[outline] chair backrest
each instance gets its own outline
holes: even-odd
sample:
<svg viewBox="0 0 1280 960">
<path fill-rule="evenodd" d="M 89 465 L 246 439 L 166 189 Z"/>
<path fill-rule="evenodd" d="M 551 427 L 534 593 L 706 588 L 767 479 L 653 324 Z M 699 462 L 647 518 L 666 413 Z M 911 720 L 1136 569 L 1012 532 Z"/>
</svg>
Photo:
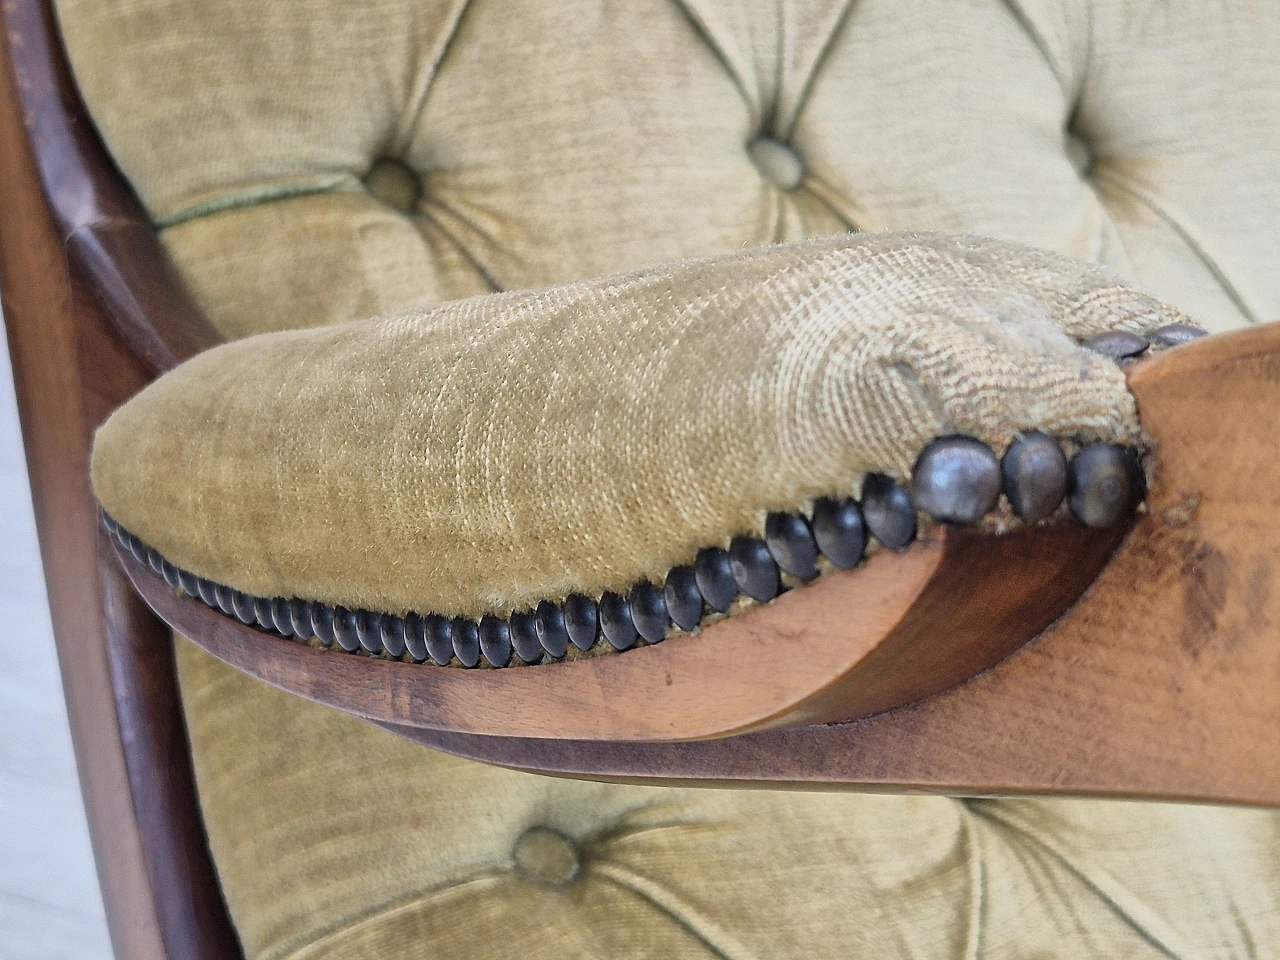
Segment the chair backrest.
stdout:
<svg viewBox="0 0 1280 960">
<path fill-rule="evenodd" d="M 399 265 L 407 274 L 445 277 L 432 296 L 538 284 L 807 233 L 917 226 L 978 231 L 1116 261 L 1213 326 L 1270 317 L 1275 291 L 1231 283 L 1277 257 L 1271 210 L 1239 186 L 1251 180 L 1228 162 L 1251 154 L 1241 135 L 1269 136 L 1268 125 L 1244 122 L 1227 131 L 1187 111 L 1212 107 L 1194 88 L 1227 84 L 1250 64 L 1226 51 L 1209 52 L 1193 30 L 1178 30 L 1176 49 L 1148 43 L 1137 57 L 1081 41 L 1080 24 L 1035 24 L 998 2 L 970 22 L 970 5 L 937 4 L 932 15 L 947 20 L 904 40 L 891 4 L 809 3 L 810 16 L 780 37 L 771 7 L 762 29 L 748 14 L 723 28 L 697 13 L 710 2 L 664 3 L 656 13 L 619 3 L 609 23 L 564 17 L 562 5 L 530 3 L 517 12 L 441 2 L 439 22 L 422 26 L 413 0 L 394 8 L 374 29 L 348 30 L 346 5 L 325 4 L 329 21 L 301 24 L 301 42 L 254 53 L 255 31 L 231 25 L 262 68 L 232 92 L 251 100 L 298 76 L 295 102 L 274 102 L 251 152 L 239 149 L 243 133 L 204 124 L 205 141 L 180 144 L 163 132 L 182 101 L 175 90 L 92 91 L 99 121 L 147 198 L 149 215 L 110 160 L 76 91 L 49 0 L 7 0 L 0 15 L 0 276 L 65 685 L 113 939 L 120 956 L 224 959 L 241 955 L 220 897 L 200 821 L 166 632 L 102 558 L 102 540 L 86 471 L 90 437 L 106 414 L 155 375 L 218 339 L 175 281 L 151 223 L 212 210 L 183 206 L 166 188 L 239 155 L 252 169 L 228 169 L 229 181 L 267 179 L 284 165 L 286 197 L 307 188 L 373 203 L 403 190 L 375 188 L 378 155 L 401 155 L 426 179 L 432 216 L 450 222 L 466 243 L 422 242 Z M 379 114 L 398 135 L 383 143 L 351 87 L 387 81 L 397 93 L 383 107 L 408 107 L 435 84 L 429 113 Z M 68 37 L 84 41 L 122 6 L 64 0 Z M 966 129 L 951 118 L 946 86 L 973 88 L 983 123 Z M 108 31 L 76 49 L 101 54 L 103 68 L 82 75 L 110 87 L 117 50 Z M 411 66 L 395 59 L 411 22 L 433 36 Z M 211 32 L 201 63 L 172 58 L 180 69 L 219 70 L 221 34 Z M 262 4 L 272 22 L 291 31 L 299 17 L 288 4 Z M 1215 262 L 1186 225 L 1210 229 L 1226 258 Z M 888 95 L 883 81 L 906 72 L 910 103 Z M 187 38 L 201 42 L 201 5 L 188 5 Z M 344 170 L 342 184 L 309 179 L 315 168 Z M 280 122 L 317 103 L 308 123 Z M 263 216 L 269 206 L 257 195 L 241 198 Z M 610 113 L 632 111 L 629 124 L 609 124 Z M 1187 62 L 1217 71 L 1209 84 Z M 1086 60 L 1098 82 L 1084 85 Z M 220 156 L 204 150 L 222 136 Z"/>
<path fill-rule="evenodd" d="M 105 415 L 159 372 L 214 341 L 213 332 L 169 277 L 169 268 L 147 217 L 102 147 L 71 80 L 49 5 L 41 0 L 18 0 L 4 4 L 0 58 L 0 281 L 41 546 L 79 770 L 113 945 L 120 958 L 230 960 L 242 956 L 218 888 L 198 809 L 174 671 L 171 636 L 129 588 L 103 539 L 87 473 L 90 437 Z"/>
</svg>

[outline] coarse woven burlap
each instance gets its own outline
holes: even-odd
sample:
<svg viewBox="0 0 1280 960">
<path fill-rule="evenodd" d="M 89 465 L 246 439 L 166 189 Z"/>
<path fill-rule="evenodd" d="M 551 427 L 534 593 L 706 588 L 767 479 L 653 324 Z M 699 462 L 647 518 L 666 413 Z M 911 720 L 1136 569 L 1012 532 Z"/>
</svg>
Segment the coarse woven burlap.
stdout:
<svg viewBox="0 0 1280 960">
<path fill-rule="evenodd" d="M 401 613 L 410 610 L 469 616 L 528 608 L 542 599 L 621 588 L 691 560 L 699 548 L 761 529 L 765 510 L 798 508 L 817 495 L 855 493 L 866 471 L 887 471 L 905 479 L 922 445 L 940 434 L 970 433 L 1000 451 L 1023 429 L 1124 443 L 1139 437 L 1134 405 L 1115 364 L 1074 342 L 1105 329 L 1148 329 L 1181 316 L 1096 265 L 1011 244 L 917 233 L 846 236 L 777 246 L 539 291 L 476 297 L 432 309 L 318 330 L 266 334 L 209 351 L 162 378 L 116 412 L 98 433 L 92 463 L 95 490 L 107 512 L 181 567 L 260 596 L 296 596 Z"/>
</svg>

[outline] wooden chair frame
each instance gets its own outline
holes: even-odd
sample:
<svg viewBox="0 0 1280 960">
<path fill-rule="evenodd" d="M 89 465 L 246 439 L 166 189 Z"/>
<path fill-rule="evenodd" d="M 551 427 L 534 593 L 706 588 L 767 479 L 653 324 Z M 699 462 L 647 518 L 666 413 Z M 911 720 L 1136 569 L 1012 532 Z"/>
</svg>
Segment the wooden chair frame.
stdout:
<svg viewBox="0 0 1280 960">
<path fill-rule="evenodd" d="M 77 95 L 48 0 L 4 0 L 0 44 L 0 284 L 52 617 L 78 768 L 114 953 L 130 960 L 242 960 L 243 954 L 223 902 L 201 822 L 176 681 L 170 632 L 137 598 L 110 552 L 89 487 L 87 469 L 91 433 L 107 414 L 165 368 L 218 339 L 174 281 L 144 211 L 110 161 Z M 158 327 L 147 317 L 164 315 Z"/>
<path fill-rule="evenodd" d="M 138 200 L 110 160 L 85 112 L 63 53 L 49 0 L 5 0 L 0 48 L 0 280 L 55 632 L 86 805 L 115 952 L 123 958 L 242 958 L 216 879 L 199 814 L 166 620 L 227 661 L 286 689 L 352 712 L 425 744 L 494 763 L 568 776 L 658 782 L 1016 794 L 1062 792 L 1280 805 L 1280 458 L 1257 455 L 1274 447 L 1275 431 L 1264 415 L 1280 409 L 1280 325 L 1199 340 L 1134 366 L 1129 381 L 1156 446 L 1147 508 L 1131 531 L 1097 534 L 1050 527 L 1007 538 L 940 530 L 911 548 L 789 594 L 779 603 L 715 625 L 726 644 L 740 642 L 747 629 L 776 629 L 769 610 L 783 609 L 815 644 L 837 645 L 859 630 L 865 653 L 810 678 L 767 710 L 712 717 L 689 688 L 680 726 L 667 731 L 591 726 L 591 698 L 579 701 L 582 724 L 557 731 L 547 717 L 564 702 L 562 673 L 530 671 L 506 715 L 511 733 L 476 720 L 477 675 L 320 652 L 248 629 L 181 594 L 108 540 L 89 487 L 86 463 L 93 430 L 110 412 L 152 378 L 219 340 L 177 279 Z M 577 675 L 621 689 L 664 664 L 703 679 L 725 670 L 673 643 L 585 664 Z M 880 590 L 890 581 L 914 583 L 877 621 L 833 632 L 827 612 L 853 589 Z"/>
</svg>

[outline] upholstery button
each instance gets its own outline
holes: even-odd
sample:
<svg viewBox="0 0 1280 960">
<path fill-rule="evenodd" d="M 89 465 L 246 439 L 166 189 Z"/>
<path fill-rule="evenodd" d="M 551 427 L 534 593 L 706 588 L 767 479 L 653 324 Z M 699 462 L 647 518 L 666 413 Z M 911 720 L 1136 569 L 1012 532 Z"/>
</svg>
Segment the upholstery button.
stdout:
<svg viewBox="0 0 1280 960">
<path fill-rule="evenodd" d="M 1064 147 L 1068 159 L 1075 168 L 1080 178 L 1088 178 L 1092 172 L 1094 161 L 1092 150 L 1086 142 L 1073 132 L 1068 131 L 1065 137 Z"/>
<path fill-rule="evenodd" d="M 546 827 L 537 826 L 529 829 L 517 839 L 513 851 L 513 856 L 516 869 L 528 879 L 536 883 L 557 886 L 567 884 L 576 877 L 580 869 L 580 861 L 578 851 L 573 841 L 556 831 Z"/>
<path fill-rule="evenodd" d="M 804 166 L 802 160 L 790 145 L 769 137 L 761 136 L 750 142 L 747 149 L 753 161 L 763 176 L 781 190 L 786 191 L 793 190 L 800 186 L 804 176 Z"/>
<path fill-rule="evenodd" d="M 406 213 L 413 211 L 422 195 L 422 184 L 418 174 L 402 162 L 393 158 L 384 158 L 376 161 L 364 179 L 365 185 L 371 196 L 389 206 Z"/>
</svg>

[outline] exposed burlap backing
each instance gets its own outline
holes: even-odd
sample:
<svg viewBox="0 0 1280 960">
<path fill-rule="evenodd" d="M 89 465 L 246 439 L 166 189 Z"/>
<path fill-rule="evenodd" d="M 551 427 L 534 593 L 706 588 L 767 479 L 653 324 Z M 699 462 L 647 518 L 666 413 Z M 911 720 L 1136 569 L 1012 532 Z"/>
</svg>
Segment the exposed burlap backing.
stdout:
<svg viewBox="0 0 1280 960">
<path fill-rule="evenodd" d="M 258 595 L 298 596 L 376 609 L 474 615 L 529 607 L 544 597 L 621 588 L 691 559 L 698 548 L 761 528 L 764 510 L 797 508 L 816 495 L 854 492 L 867 470 L 907 475 L 920 448 L 935 435 L 974 434 L 999 451 L 1026 428 L 1119 442 L 1138 436 L 1134 406 L 1117 366 L 1072 341 L 1109 328 L 1147 329 L 1180 316 L 1098 267 L 1062 256 L 983 239 L 885 233 L 807 241 L 534 292 L 478 297 L 396 317 L 250 338 L 201 355 L 142 392 L 101 427 L 93 456 L 94 489 L 111 514 L 178 565 Z"/>
</svg>

